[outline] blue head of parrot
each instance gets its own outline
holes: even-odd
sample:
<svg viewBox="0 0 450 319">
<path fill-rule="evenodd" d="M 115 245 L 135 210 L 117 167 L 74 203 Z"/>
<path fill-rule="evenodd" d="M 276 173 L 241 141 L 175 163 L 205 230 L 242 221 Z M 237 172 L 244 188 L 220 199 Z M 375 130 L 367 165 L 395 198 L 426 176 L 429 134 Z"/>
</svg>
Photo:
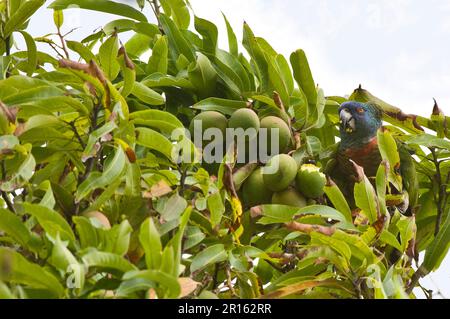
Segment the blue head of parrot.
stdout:
<svg viewBox="0 0 450 319">
<path fill-rule="evenodd" d="M 380 110 L 376 105 L 369 103 L 363 103 L 351 101 L 343 103 L 339 109 L 340 125 L 341 147 L 345 148 L 354 147 L 359 147 L 363 146 L 376 136 L 378 130 L 382 125 L 382 115 Z"/>
</svg>

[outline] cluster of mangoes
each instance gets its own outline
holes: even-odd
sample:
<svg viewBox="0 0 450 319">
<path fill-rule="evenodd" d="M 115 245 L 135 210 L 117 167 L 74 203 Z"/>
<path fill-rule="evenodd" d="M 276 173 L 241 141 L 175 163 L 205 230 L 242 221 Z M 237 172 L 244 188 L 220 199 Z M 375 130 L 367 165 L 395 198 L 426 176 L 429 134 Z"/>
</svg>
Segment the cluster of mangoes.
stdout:
<svg viewBox="0 0 450 319">
<path fill-rule="evenodd" d="M 279 154 L 272 157 L 264 167 L 259 167 L 252 172 L 243 185 L 242 190 L 242 198 L 245 206 L 250 207 L 265 204 L 273 204 L 304 207 L 323 195 L 323 189 L 326 183 L 326 178 L 315 165 L 311 164 L 298 165 L 294 158 L 284 153 L 289 151 L 292 146 L 292 135 L 288 124 L 281 118 L 274 116 L 267 116 L 260 120 L 256 112 L 248 108 L 243 108 L 234 112 L 228 120 L 222 113 L 214 111 L 205 111 L 194 117 L 190 125 L 191 137 L 195 134 L 203 134 L 208 128 L 215 128 L 220 130 L 225 137 L 227 128 L 241 128 L 245 130 L 253 127 L 257 132 L 262 128 L 266 128 L 268 133 L 266 144 L 267 150 L 271 149 L 271 129 L 278 129 L 278 136 Z M 202 122 L 202 132 L 194 132 L 194 124 L 196 120 Z"/>
<path fill-rule="evenodd" d="M 242 192 L 243 202 L 249 207 L 266 204 L 284 205 L 298 207 L 305 207 L 312 203 L 316 199 L 323 195 L 326 182 L 326 178 L 317 166 L 310 164 L 304 164 L 298 167 L 297 162 L 290 156 L 286 154 L 274 155 L 265 166 L 257 168 L 247 179 L 243 185 Z"/>
<path fill-rule="evenodd" d="M 279 139 L 278 143 L 280 152 L 285 152 L 291 144 L 291 133 L 289 127 L 285 121 L 280 118 L 273 116 L 269 116 L 265 117 L 260 120 L 256 112 L 248 108 L 243 108 L 234 112 L 228 121 L 226 116 L 216 111 L 207 111 L 200 113 L 192 119 L 189 127 L 192 139 L 195 134 L 204 134 L 205 131 L 210 128 L 215 128 L 220 130 L 225 138 L 226 134 L 226 129 L 231 128 L 236 129 L 241 128 L 245 130 L 252 128 L 257 132 L 262 128 L 266 128 L 268 132 L 268 137 L 266 149 L 270 150 L 270 133 L 271 129 L 279 129 Z M 195 121 L 201 121 L 202 125 L 202 129 L 199 133 L 194 131 L 194 125 Z"/>
</svg>

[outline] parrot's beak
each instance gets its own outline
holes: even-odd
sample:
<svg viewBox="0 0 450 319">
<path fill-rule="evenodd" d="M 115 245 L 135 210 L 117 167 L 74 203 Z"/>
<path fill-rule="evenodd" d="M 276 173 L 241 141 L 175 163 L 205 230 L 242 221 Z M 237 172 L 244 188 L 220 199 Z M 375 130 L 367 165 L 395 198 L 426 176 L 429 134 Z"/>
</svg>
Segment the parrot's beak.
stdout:
<svg viewBox="0 0 450 319">
<path fill-rule="evenodd" d="M 340 115 L 340 120 L 342 127 L 347 133 L 351 133 L 355 131 L 356 127 L 355 124 L 355 120 L 352 115 L 350 111 L 346 108 L 345 108 L 341 110 Z"/>
</svg>

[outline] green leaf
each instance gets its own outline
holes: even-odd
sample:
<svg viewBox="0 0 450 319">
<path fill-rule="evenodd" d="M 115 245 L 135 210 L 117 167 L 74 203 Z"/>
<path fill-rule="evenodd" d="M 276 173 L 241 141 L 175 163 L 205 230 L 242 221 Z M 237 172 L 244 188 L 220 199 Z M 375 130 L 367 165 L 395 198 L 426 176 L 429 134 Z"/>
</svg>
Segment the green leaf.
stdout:
<svg viewBox="0 0 450 319">
<path fill-rule="evenodd" d="M 158 36 L 158 37 L 152 49 L 152 54 L 149 59 L 148 64 L 146 68 L 146 73 L 151 74 L 157 72 L 164 74 L 167 74 L 168 66 L 168 41 L 166 36 Z"/>
<path fill-rule="evenodd" d="M 78 7 L 82 9 L 92 10 L 107 13 L 118 15 L 126 17 L 140 21 L 147 22 L 147 19 L 144 14 L 139 11 L 128 5 L 112 1 L 102 0 L 57 0 L 52 2 L 49 8 L 56 10 L 62 10 L 70 8 Z"/>
<path fill-rule="evenodd" d="M 168 221 L 177 220 L 185 210 L 187 206 L 187 201 L 176 192 L 171 196 L 170 196 L 166 203 L 165 203 L 163 208 L 160 212 L 162 218 L 166 221 Z"/>
<path fill-rule="evenodd" d="M 325 193 L 332 203 L 335 208 L 345 216 L 347 222 L 352 223 L 353 221 L 351 211 L 347 201 L 342 193 L 335 183 L 333 181 L 333 183 L 326 185 L 324 188 Z"/>
<path fill-rule="evenodd" d="M 257 222 L 264 225 L 280 223 L 287 223 L 292 221 L 297 218 L 304 216 L 312 215 L 316 215 L 326 219 L 330 219 L 341 222 L 335 225 L 338 227 L 341 227 L 345 229 L 354 229 L 353 225 L 348 222 L 344 214 L 331 207 L 319 205 L 314 205 L 302 208 L 299 208 L 281 205 L 261 205 L 262 216 L 264 216 Z"/>
<path fill-rule="evenodd" d="M 171 135 L 175 129 L 184 129 L 183 125 L 177 117 L 168 112 L 163 111 L 159 110 L 146 110 L 134 112 L 130 114 L 130 119 L 133 123 L 154 128 L 159 130 L 163 133 Z"/>
<path fill-rule="evenodd" d="M 393 234 L 386 230 L 383 230 L 380 236 L 380 240 L 384 243 L 389 245 L 395 248 L 400 251 L 403 251 L 401 244 L 398 242 L 397 238 Z"/>
<path fill-rule="evenodd" d="M 136 143 L 138 144 L 159 152 L 166 156 L 168 159 L 172 159 L 172 153 L 173 145 L 166 137 L 159 133 L 151 129 L 141 127 L 136 129 L 137 136 Z"/>
<path fill-rule="evenodd" d="M 376 180 L 376 188 L 378 199 L 379 199 L 380 209 L 381 214 L 385 216 L 387 215 L 386 198 L 387 177 L 386 166 L 385 167 L 386 162 L 382 162 L 377 171 Z"/>
<path fill-rule="evenodd" d="M 354 190 L 354 194 L 355 198 L 356 206 L 359 207 L 368 219 L 371 224 L 375 223 L 378 219 L 378 206 L 379 206 L 377 197 L 374 189 L 368 178 L 364 175 L 362 181 L 355 183 Z"/>
<path fill-rule="evenodd" d="M 188 29 L 190 22 L 190 17 L 189 10 L 184 0 L 160 0 L 160 1 L 165 13 L 172 18 L 174 22 L 179 29 Z"/>
<path fill-rule="evenodd" d="M 64 289 L 56 277 L 42 267 L 34 263 L 30 262 L 17 252 L 11 249 L 0 247 L 0 267 L 2 271 L 0 274 L 2 281 L 29 286 L 29 287 L 48 290 L 54 297 L 62 297 L 64 294 Z"/>
<path fill-rule="evenodd" d="M 103 252 L 97 251 L 94 249 L 82 256 L 83 261 L 85 262 L 88 267 L 94 267 L 103 270 L 116 273 L 125 273 L 128 271 L 134 270 L 137 268 L 124 258 L 116 254 L 107 252 Z"/>
<path fill-rule="evenodd" d="M 59 29 L 61 28 L 64 22 L 64 16 L 62 10 L 54 10 L 53 14 L 53 18 L 55 26 Z"/>
<path fill-rule="evenodd" d="M 137 33 L 147 36 L 148 38 L 152 38 L 156 35 L 160 33 L 158 26 L 154 24 L 145 22 L 137 22 L 132 20 L 126 19 L 119 19 L 110 22 L 103 27 L 103 30 L 106 35 L 112 35 L 116 33 L 119 33 L 133 30 Z"/>
<path fill-rule="evenodd" d="M 165 103 L 165 101 L 163 97 L 159 94 L 145 85 L 139 82 L 135 82 L 134 85 L 133 89 L 131 93 L 140 100 L 150 105 L 161 105 Z"/>
<path fill-rule="evenodd" d="M 115 225 L 112 229 L 108 231 L 112 236 L 114 241 L 113 242 L 113 246 L 111 252 L 121 256 L 124 256 L 128 252 L 129 248 L 131 232 L 133 230 L 130 224 L 127 220 L 123 220 L 119 225 Z"/>
<path fill-rule="evenodd" d="M 115 153 L 114 158 L 110 161 L 105 169 L 102 174 L 98 172 L 91 173 L 87 179 L 82 183 L 80 185 L 76 193 L 76 200 L 79 201 L 84 198 L 92 191 L 95 189 L 104 187 L 115 181 L 117 178 L 121 177 L 125 167 L 126 161 L 126 156 L 124 152 L 121 147 L 118 147 Z"/>
<path fill-rule="evenodd" d="M 81 58 L 83 58 L 88 64 L 91 60 L 97 62 L 97 59 L 90 49 L 81 43 L 80 42 L 72 41 L 66 41 L 67 47 L 72 50 L 79 54 Z"/>
<path fill-rule="evenodd" d="M 426 147 L 431 148 L 438 148 L 443 149 L 450 150 L 450 141 L 447 140 L 443 138 L 439 138 L 435 136 L 433 136 L 429 134 L 421 134 L 419 135 L 414 135 L 408 136 L 408 137 L 406 141 L 407 144 L 415 144 Z"/>
<path fill-rule="evenodd" d="M 315 81 L 314 81 L 305 52 L 300 49 L 291 54 L 290 59 L 294 74 L 294 77 L 297 83 L 307 98 L 309 104 L 315 104 L 317 100 L 317 93 Z"/>
<path fill-rule="evenodd" d="M 119 61 L 118 63 L 117 59 L 119 47 L 119 42 L 118 37 L 115 35 L 109 38 L 100 46 L 99 51 L 99 61 L 105 74 L 109 80 L 113 81 L 119 73 L 120 69 Z"/>
<path fill-rule="evenodd" d="M 217 192 L 213 194 L 208 196 L 207 201 L 208 208 L 210 212 L 210 216 L 211 224 L 213 228 L 217 226 L 221 221 L 223 215 L 225 211 L 225 207 L 220 192 Z"/>
<path fill-rule="evenodd" d="M 171 275 L 161 271 L 153 270 L 145 270 L 141 271 L 136 271 L 127 273 L 124 275 L 123 280 L 144 279 L 152 283 L 157 283 L 160 287 L 160 288 L 164 289 L 164 294 L 161 296 L 158 295 L 159 298 L 178 298 L 181 292 L 181 288 L 177 278 Z"/>
<path fill-rule="evenodd" d="M 346 259 L 348 261 L 350 260 L 352 253 L 351 255 L 351 250 L 349 246 L 343 241 L 320 233 L 314 232 L 310 233 L 311 239 L 311 244 L 322 245 L 323 245 L 327 246 L 331 248 Z"/>
<path fill-rule="evenodd" d="M 188 74 L 190 82 L 192 83 L 198 94 L 200 98 L 206 98 L 214 95 L 216 89 L 217 81 L 217 73 L 209 60 L 204 54 L 198 53 L 197 63 L 191 64 L 188 70 Z"/>
<path fill-rule="evenodd" d="M 217 47 L 218 31 L 217 27 L 211 22 L 205 19 L 200 18 L 195 16 L 194 20 L 194 24 L 195 28 L 202 37 L 203 39 L 203 50 L 208 54 L 215 55 Z"/>
<path fill-rule="evenodd" d="M 206 111 L 217 111 L 227 115 L 231 115 L 238 109 L 247 107 L 247 103 L 244 101 L 240 101 L 232 100 L 217 98 L 207 98 L 195 104 L 192 108 L 201 110 Z"/>
<path fill-rule="evenodd" d="M 24 23 L 44 4 L 46 0 L 28 0 L 20 5 L 20 6 L 12 15 L 6 23 L 3 30 L 3 37 L 6 38 L 10 36 L 12 32 L 16 31 L 23 26 Z"/>
<path fill-rule="evenodd" d="M 227 254 L 225 248 L 223 244 L 218 244 L 207 247 L 199 253 L 193 258 L 190 268 L 191 273 L 199 270 L 212 264 L 221 262 L 227 260 Z"/>
<path fill-rule="evenodd" d="M 431 244 L 427 249 L 425 254 L 424 265 L 425 269 L 430 272 L 438 269 L 447 254 L 450 247 L 450 211 L 446 213 L 447 217 L 440 227 L 440 231 Z"/>
<path fill-rule="evenodd" d="M 93 226 L 88 218 L 81 216 L 74 216 L 73 221 L 75 225 L 76 230 L 79 236 L 80 242 L 82 248 L 93 247 L 97 247 L 99 243 L 99 240 L 97 232 L 94 226 Z"/>
<path fill-rule="evenodd" d="M 152 38 L 144 34 L 138 33 L 136 33 L 126 42 L 124 48 L 125 46 L 126 51 L 130 56 L 138 58 L 139 57 L 150 49 L 150 45 L 152 42 Z"/>
<path fill-rule="evenodd" d="M 38 222 L 42 227 L 51 237 L 56 238 L 58 233 L 61 237 L 62 240 L 68 240 L 73 244 L 75 241 L 75 236 L 70 226 L 62 215 L 55 211 L 47 207 L 35 204 L 27 203 L 23 203 L 23 206 L 26 212 L 35 217 L 38 221 Z"/>
<path fill-rule="evenodd" d="M 226 24 L 228 39 L 229 53 L 234 56 L 237 57 L 238 55 L 238 44 L 236 36 L 228 20 L 224 14 L 222 13 L 224 19 Z"/>
<path fill-rule="evenodd" d="M 266 58 L 265 53 L 259 42 L 257 40 L 248 24 L 244 22 L 243 39 L 242 43 L 245 48 L 248 52 L 252 59 L 256 67 L 255 70 L 260 83 L 259 91 L 264 92 L 269 91 L 270 85 L 269 75 L 268 70 L 268 62 Z"/>
<path fill-rule="evenodd" d="M 391 133 L 387 130 L 380 129 L 378 132 L 377 137 L 379 149 L 382 157 L 389 165 L 389 169 L 388 176 L 389 182 L 395 186 L 398 191 L 402 192 L 402 178 L 399 173 L 400 163 L 400 156 L 398 151 L 397 144 L 394 138 Z"/>
<path fill-rule="evenodd" d="M 27 46 L 28 57 L 27 62 L 27 74 L 28 76 L 32 76 L 36 69 L 37 65 L 37 49 L 36 44 L 34 40 L 31 35 L 24 31 L 20 31 L 24 39 Z"/>
<path fill-rule="evenodd" d="M 125 99 L 132 91 L 134 87 L 136 80 L 136 73 L 135 66 L 126 53 L 125 49 L 122 47 L 119 51 L 118 61 L 119 63 L 123 79 L 123 85 L 120 92 Z"/>
<path fill-rule="evenodd" d="M 165 14 L 160 14 L 159 18 L 164 32 L 167 36 L 170 49 L 169 52 L 173 61 L 177 60 L 179 55 L 182 54 L 189 60 L 187 61 L 193 62 L 196 60 L 195 55 L 193 49 L 189 44 L 187 40 L 176 26 L 172 20 L 168 18 Z"/>
<path fill-rule="evenodd" d="M 174 255 L 174 263 L 173 276 L 177 276 L 181 275 L 181 271 L 185 269 L 181 267 L 182 247 L 183 241 L 185 234 L 184 234 L 192 212 L 192 207 L 188 206 L 183 213 L 180 219 L 179 227 L 174 237 L 169 241 L 168 245 L 173 247 Z"/>
<path fill-rule="evenodd" d="M 162 246 L 159 233 L 155 226 L 152 218 L 147 218 L 142 224 L 140 230 L 139 236 L 139 240 L 144 250 L 145 254 L 145 257 L 147 268 L 156 270 L 159 269 L 161 265 L 162 251 Z"/>
<path fill-rule="evenodd" d="M 36 253 L 37 253 L 39 248 L 36 244 L 40 243 L 36 238 L 34 243 L 33 241 L 32 234 L 29 229 L 25 226 L 20 217 L 19 217 L 8 210 L 0 208 L 0 230 L 14 239 L 18 243 L 22 246 Z"/>
</svg>

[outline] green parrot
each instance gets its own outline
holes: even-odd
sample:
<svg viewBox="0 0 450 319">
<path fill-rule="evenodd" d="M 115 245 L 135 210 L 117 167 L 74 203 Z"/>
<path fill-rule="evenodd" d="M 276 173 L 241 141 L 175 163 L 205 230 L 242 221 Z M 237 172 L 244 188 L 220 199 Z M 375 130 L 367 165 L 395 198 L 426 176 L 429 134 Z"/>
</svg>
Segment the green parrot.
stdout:
<svg viewBox="0 0 450 319">
<path fill-rule="evenodd" d="M 377 171 L 381 163 L 382 159 L 378 144 L 377 137 L 378 130 L 382 128 L 382 109 L 372 102 L 365 103 L 350 101 L 342 104 L 338 110 L 340 121 L 340 142 L 337 146 L 332 158 L 328 163 L 325 171 L 338 186 L 348 200 L 351 206 L 355 207 L 353 192 L 356 179 L 356 174 L 354 166 L 351 160 L 363 168 L 365 174 L 370 180 L 374 182 Z M 395 204 L 403 214 L 409 214 L 414 213 L 418 200 L 418 180 L 415 171 L 415 162 L 404 143 L 396 140 L 400 161 L 399 173 L 402 177 L 403 189 L 403 200 L 401 204 Z"/>
</svg>

